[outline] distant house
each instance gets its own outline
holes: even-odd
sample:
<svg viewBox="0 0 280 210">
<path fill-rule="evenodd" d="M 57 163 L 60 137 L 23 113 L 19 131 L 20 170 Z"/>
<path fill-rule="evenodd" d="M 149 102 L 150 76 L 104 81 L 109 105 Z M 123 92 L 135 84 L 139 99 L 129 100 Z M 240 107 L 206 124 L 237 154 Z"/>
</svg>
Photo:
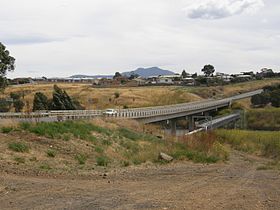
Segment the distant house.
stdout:
<svg viewBox="0 0 280 210">
<path fill-rule="evenodd" d="M 231 81 L 233 78 L 234 77 L 230 75 L 225 73 L 217 72 L 216 74 L 216 78 L 218 78 L 222 80 L 223 82 L 227 83 L 231 82 Z"/>
<path fill-rule="evenodd" d="M 133 79 L 134 82 L 135 80 L 138 86 L 144 85 L 148 82 L 146 80 L 140 77 Z"/>
<path fill-rule="evenodd" d="M 185 77 L 187 78 L 182 78 L 182 85 L 190 86 L 194 86 L 195 84 L 195 79 L 191 77 Z"/>
</svg>

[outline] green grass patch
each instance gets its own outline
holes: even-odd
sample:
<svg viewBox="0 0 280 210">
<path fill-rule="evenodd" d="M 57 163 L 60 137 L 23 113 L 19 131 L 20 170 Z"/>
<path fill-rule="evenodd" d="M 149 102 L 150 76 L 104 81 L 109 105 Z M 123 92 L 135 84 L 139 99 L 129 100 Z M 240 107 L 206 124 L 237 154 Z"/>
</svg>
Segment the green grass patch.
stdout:
<svg viewBox="0 0 280 210">
<path fill-rule="evenodd" d="M 32 133 L 34 133 L 40 136 L 45 136 L 49 138 L 58 139 L 62 139 L 66 141 L 70 140 L 72 135 L 76 138 L 82 139 L 85 140 L 94 141 L 96 137 L 93 137 L 92 132 L 96 132 L 104 135 L 109 136 L 112 134 L 112 131 L 106 128 L 103 128 L 95 125 L 91 123 L 80 121 L 68 121 L 64 122 L 41 122 L 36 124 L 24 123 L 21 124 L 21 128 L 28 131 Z"/>
<path fill-rule="evenodd" d="M 2 127 L 1 130 L 1 132 L 6 134 L 11 132 L 15 129 L 12 127 Z"/>
<path fill-rule="evenodd" d="M 24 143 L 20 142 L 12 142 L 8 144 L 8 148 L 13 151 L 18 152 L 23 152 L 21 153 L 25 152 L 28 152 L 29 150 L 29 146 Z"/>
<path fill-rule="evenodd" d="M 95 152 L 99 153 L 103 153 L 104 151 L 105 150 L 101 147 L 97 146 L 93 149 L 95 149 Z"/>
<path fill-rule="evenodd" d="M 109 160 L 108 157 L 104 156 L 100 156 L 96 158 L 97 167 L 98 166 L 107 166 L 109 164 Z"/>
</svg>

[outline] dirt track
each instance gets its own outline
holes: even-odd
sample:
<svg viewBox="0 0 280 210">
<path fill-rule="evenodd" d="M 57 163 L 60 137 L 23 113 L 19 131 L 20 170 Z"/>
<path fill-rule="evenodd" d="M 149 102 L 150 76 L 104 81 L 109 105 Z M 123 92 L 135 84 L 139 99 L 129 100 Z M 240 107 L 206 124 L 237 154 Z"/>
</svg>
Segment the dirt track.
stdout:
<svg viewBox="0 0 280 210">
<path fill-rule="evenodd" d="M 0 174 L 0 209 L 102 209 L 280 209 L 280 172 L 269 170 L 264 171 L 255 169 L 266 160 L 246 156 L 235 152 L 231 156 L 231 162 L 224 164 L 224 163 L 209 165 L 186 163 L 171 164 L 166 166 L 142 168 L 131 168 L 116 172 L 108 173 L 107 176 L 95 176 L 91 178 L 84 179 L 80 178 L 70 179 L 65 178 L 61 179 L 14 176 L 5 174 Z"/>
</svg>

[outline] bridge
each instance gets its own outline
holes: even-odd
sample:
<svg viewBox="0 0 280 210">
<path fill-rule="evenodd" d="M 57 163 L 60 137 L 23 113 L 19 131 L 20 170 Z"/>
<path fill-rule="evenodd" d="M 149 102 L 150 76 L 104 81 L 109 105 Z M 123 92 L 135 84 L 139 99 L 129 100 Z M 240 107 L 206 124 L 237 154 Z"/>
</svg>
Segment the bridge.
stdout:
<svg viewBox="0 0 280 210">
<path fill-rule="evenodd" d="M 157 122 L 174 119 L 182 117 L 189 117 L 190 120 L 193 115 L 202 114 L 206 114 L 210 111 L 217 110 L 220 108 L 229 107 L 234 101 L 246 98 L 248 98 L 261 93 L 264 90 L 261 89 L 253 91 L 244 93 L 230 97 L 222 99 L 214 100 L 215 99 L 208 100 L 204 100 L 196 102 L 176 104 L 174 105 L 158 106 L 141 108 L 125 109 L 118 109 L 116 113 L 108 116 L 104 116 L 103 110 L 82 110 L 48 111 L 43 112 L 21 113 L 0 113 L 0 119 L 14 119 L 18 121 L 33 121 L 37 122 L 44 121 L 60 121 L 69 120 L 86 119 L 90 119 L 98 117 L 119 118 L 135 119 L 145 124 L 150 123 Z"/>
</svg>

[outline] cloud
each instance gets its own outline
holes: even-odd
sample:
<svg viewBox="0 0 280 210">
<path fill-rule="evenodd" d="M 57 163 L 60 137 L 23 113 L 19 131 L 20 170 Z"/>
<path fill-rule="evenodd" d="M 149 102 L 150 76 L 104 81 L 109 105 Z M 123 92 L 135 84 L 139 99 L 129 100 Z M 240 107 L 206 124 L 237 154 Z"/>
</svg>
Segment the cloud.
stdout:
<svg viewBox="0 0 280 210">
<path fill-rule="evenodd" d="M 228 17 L 239 14 L 246 13 L 254 13 L 256 12 L 264 6 L 264 4 L 263 0 L 199 0 L 201 1 L 196 1 L 190 5 L 183 9 L 185 10 L 188 17 L 192 19 L 219 19 Z"/>
<path fill-rule="evenodd" d="M 19 36 L 13 35 L 6 35 L 4 36 L 0 36 L 1 41 L 6 44 L 13 45 L 20 45 L 33 44 L 50 43 L 48 42 L 62 41 L 65 39 L 63 38 L 56 38 L 40 35 L 23 35 Z"/>
</svg>

